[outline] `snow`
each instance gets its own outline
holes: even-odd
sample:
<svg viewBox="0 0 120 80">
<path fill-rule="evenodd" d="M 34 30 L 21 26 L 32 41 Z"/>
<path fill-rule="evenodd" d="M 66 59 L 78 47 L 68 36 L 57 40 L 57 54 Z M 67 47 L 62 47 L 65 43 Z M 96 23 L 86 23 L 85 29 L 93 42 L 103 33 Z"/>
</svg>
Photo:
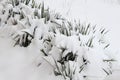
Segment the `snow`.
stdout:
<svg viewBox="0 0 120 80">
<path fill-rule="evenodd" d="M 118 35 L 119 33 L 119 28 L 120 24 L 119 21 L 120 17 L 119 14 L 120 5 L 119 5 L 117 0 L 113 1 L 113 0 L 106 1 L 108 0 L 73 0 L 75 1 L 69 0 L 44 0 L 45 6 L 50 8 L 53 13 L 49 16 L 53 16 L 49 19 L 54 22 L 56 23 L 52 23 L 48 21 L 47 24 L 44 24 L 45 18 L 40 19 L 40 21 L 36 16 L 35 18 L 33 14 L 35 10 L 30 8 L 23 4 L 21 4 L 15 8 L 13 8 L 13 11 L 17 12 L 21 11 L 20 10 L 21 5 L 23 8 L 23 14 L 26 15 L 25 19 L 19 20 L 17 25 L 13 25 L 12 26 L 11 21 L 15 21 L 11 18 L 8 20 L 8 24 L 0 23 L 0 76 L 0 80 L 41 80 L 39 79 L 46 80 L 64 80 L 63 76 L 64 76 L 68 79 L 65 80 L 69 80 L 70 77 L 72 77 L 72 80 L 105 80 L 115 80 L 119 79 L 119 69 L 120 71 L 119 65 L 120 67 L 119 61 L 120 63 L 119 41 L 120 39 Z M 60 26 L 58 26 L 63 24 L 62 20 L 58 20 L 54 19 L 54 11 L 59 13 L 61 14 L 70 21 L 74 21 L 74 19 L 79 20 L 80 20 L 81 23 L 85 24 L 90 23 L 93 25 L 101 26 L 104 27 L 109 30 L 108 36 L 105 36 L 107 40 L 109 40 L 110 44 L 111 44 L 109 48 L 104 50 L 103 49 L 103 45 L 97 42 L 101 39 L 102 35 L 100 35 L 99 30 L 94 35 L 91 31 L 90 35 L 85 35 L 85 36 L 81 34 L 77 35 L 76 36 L 77 32 L 73 29 L 71 33 L 72 33 L 71 36 L 66 36 L 67 33 L 61 34 L 60 31 L 61 27 Z M 17 45 L 13 48 L 14 42 L 12 39 L 15 35 L 20 35 L 20 44 L 22 43 L 22 39 L 24 32 L 26 32 L 35 37 L 34 38 L 34 39 L 27 37 L 29 41 L 30 40 L 31 40 L 31 44 L 27 47 L 21 47 Z M 61 68 L 62 65 L 58 62 L 61 58 L 61 56 L 63 60 L 66 56 L 68 60 L 70 55 L 66 54 L 71 53 L 78 56 L 77 61 L 64 61 L 64 65 L 67 66 L 63 72 Z M 0 17 L 2 21 L 0 22 L 4 22 L 7 20 L 8 10 L 12 8 L 8 6 L 5 8 L 7 12 L 3 15 L 2 16 L 0 12 Z M 93 48 L 90 47 L 84 44 L 93 36 L 98 36 L 94 38 Z M 57 69 L 56 63 L 63 74 L 60 76 L 55 76 L 53 71 Z M 80 70 L 78 67 L 83 65 L 82 58 L 85 58 L 87 61 L 87 65 L 84 65 L 83 69 L 81 73 L 77 72 Z M 104 62 L 102 61 L 104 60 L 108 60 L 110 59 L 115 59 L 116 62 L 112 62 L 112 66 L 110 63 Z M 44 56 L 44 52 L 41 52 L 42 48 L 49 56 Z M 64 74 L 65 72 L 69 72 L 69 67 L 70 69 L 70 76 Z M 19 15 L 17 15 L 16 17 L 15 15 L 15 20 L 19 19 Z M 111 76 L 107 76 L 106 72 L 103 70 L 106 70 L 110 75 Z M 54 34 L 52 29 L 55 29 L 56 34 Z M 64 50 L 63 52 L 62 48 L 66 48 L 65 52 Z M 81 41 L 78 40 L 79 36 L 81 39 Z M 0 6 L 0 10 L 4 8 Z M 34 31 L 34 30 L 36 26 L 36 30 L 34 34 Z M 0 4 L 4 3 L 4 1 L 3 0 Z M 111 71 L 113 72 L 112 76 L 110 72 Z M 73 74 L 74 69 L 75 70 L 75 74 Z M 80 44 L 83 43 L 81 48 Z M 68 30 L 68 27 L 64 28 Z M 56 62 L 55 64 L 54 60 L 55 58 Z M 64 24 L 65 26 L 68 24 Z M 86 76 L 86 78 L 83 77 Z M 29 26 L 31 25 L 32 27 Z M 50 30 L 51 32 L 48 31 Z M 51 41 L 48 40 L 50 39 Z"/>
</svg>

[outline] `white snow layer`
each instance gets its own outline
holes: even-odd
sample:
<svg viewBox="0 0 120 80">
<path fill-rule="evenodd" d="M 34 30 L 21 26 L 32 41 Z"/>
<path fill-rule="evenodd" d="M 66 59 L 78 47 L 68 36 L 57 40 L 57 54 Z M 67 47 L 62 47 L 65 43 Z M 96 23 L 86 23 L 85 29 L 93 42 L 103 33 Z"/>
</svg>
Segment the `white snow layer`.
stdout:
<svg viewBox="0 0 120 80">
<path fill-rule="evenodd" d="M 115 80 L 119 80 L 120 76 L 119 72 L 120 68 L 119 69 L 120 63 L 120 58 L 119 49 L 120 39 L 118 34 L 119 34 L 120 18 L 119 13 L 120 15 L 120 6 L 118 3 L 117 5 L 117 0 L 116 1 L 110 0 L 112 1 L 102 0 L 73 0 L 44 0 L 47 5 L 56 12 L 60 12 L 62 14 L 70 20 L 75 19 L 80 19 L 81 22 L 96 24 L 99 26 L 102 26 L 110 30 L 109 34 L 107 38 L 110 40 L 111 46 L 108 51 L 110 52 L 107 52 L 106 50 L 106 55 L 110 55 L 108 56 L 114 58 L 119 61 L 115 63 L 114 63 L 113 67 L 114 69 L 113 74 L 109 76 L 107 76 L 105 80 Z M 54 76 L 53 69 L 53 67 L 48 64 L 41 56 L 42 56 L 42 52 L 40 55 L 39 50 L 39 45 L 36 44 L 37 38 L 28 48 L 18 47 L 20 46 L 12 47 L 13 45 L 11 39 L 6 38 L 2 38 L 3 36 L 3 34 L 0 38 L 0 80 L 64 80 L 63 77 L 59 76 Z M 100 60 L 104 59 L 109 58 L 104 55 L 101 49 L 102 48 L 95 48 L 95 50 L 91 50 L 87 52 L 87 50 L 83 50 L 85 49 L 84 48 L 80 49 L 81 53 L 85 53 L 87 55 L 84 57 L 87 57 L 91 64 L 88 64 L 88 67 L 85 67 L 86 70 L 80 75 L 79 74 L 80 80 L 82 80 L 81 75 L 85 75 L 89 78 L 85 80 L 104 80 L 103 78 L 106 76 L 106 73 L 101 70 L 101 66 L 102 68 L 104 64 L 106 69 L 110 68 L 104 63 Z M 59 47 L 67 45 L 70 50 L 73 49 L 72 51 L 76 52 L 76 51 L 79 47 L 75 45 L 78 45 L 76 40 L 72 38 L 66 38 L 63 40 L 60 39 L 57 36 L 56 41 L 60 43 L 56 43 L 58 48 Z M 44 24 L 43 30 L 38 29 L 38 33 L 39 31 L 41 32 L 40 34 L 36 34 L 36 36 L 39 36 L 44 34 L 46 30 L 45 26 Z M 55 47 L 55 51 L 54 53 L 59 53 L 59 52 Z M 57 55 L 55 54 L 53 54 L 53 57 L 57 57 Z M 61 35 L 57 35 L 63 37 L 65 37 Z M 35 25 L 40 25 L 38 24 L 32 24 Z M 52 52 L 53 51 L 49 52 L 51 54 Z M 86 52 L 82 52 L 82 51 L 86 51 Z M 2 19 L 5 20 L 6 18 Z M 71 36 L 74 37 L 75 39 L 75 36 Z M 42 22 L 41 25 L 43 25 Z M 63 57 L 65 55 L 64 53 Z M 83 55 L 81 54 L 80 54 L 78 55 Z M 0 8 L 1 10 L 1 6 Z M 71 43 L 72 41 L 72 45 Z"/>
</svg>

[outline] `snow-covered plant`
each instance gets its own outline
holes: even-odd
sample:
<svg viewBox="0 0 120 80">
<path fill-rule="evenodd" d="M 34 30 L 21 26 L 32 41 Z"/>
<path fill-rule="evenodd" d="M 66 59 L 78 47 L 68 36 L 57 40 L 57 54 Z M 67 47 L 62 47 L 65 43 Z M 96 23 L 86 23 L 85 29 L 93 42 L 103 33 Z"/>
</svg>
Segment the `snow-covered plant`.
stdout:
<svg viewBox="0 0 120 80">
<path fill-rule="evenodd" d="M 4 8 L 1 11 L 1 24 L 2 22 L 1 26 L 3 27 L 6 26 L 11 26 L 11 28 L 12 30 L 17 29 L 14 31 L 11 32 L 13 33 L 9 33 L 13 36 L 15 36 L 12 38 L 16 41 L 15 44 L 16 45 L 25 46 L 23 47 L 27 46 L 26 47 L 30 44 L 32 39 L 28 40 L 28 37 L 34 38 L 34 34 L 32 34 L 36 32 L 35 31 L 34 29 L 38 26 L 34 23 L 34 20 L 36 19 L 40 19 L 44 18 L 44 23 L 46 23 L 49 19 L 50 18 L 49 15 L 49 9 L 46 9 L 45 11 L 44 7 L 44 3 L 41 5 L 42 4 L 38 5 L 37 2 L 36 4 L 34 0 L 9 0 L 8 2 L 7 0 L 7 5 L 3 4 L 2 4 Z M 33 29 L 33 31 L 28 30 L 31 28 Z M 32 6 L 34 5 L 35 7 Z M 33 33 L 29 33 L 32 32 L 33 32 Z M 31 23 L 32 21 L 33 23 Z M 7 28 L 9 27 L 5 27 Z M 20 31 L 17 31 L 18 30 Z"/>
<path fill-rule="evenodd" d="M 109 46 L 109 42 L 105 39 L 105 36 L 108 31 L 105 30 L 107 29 L 102 28 L 98 28 L 95 26 L 90 25 L 92 24 L 83 24 L 79 22 L 71 22 L 64 18 L 58 13 L 53 12 L 48 9 L 50 8 L 45 8 L 44 3 L 37 3 L 36 1 L 32 0 L 10 0 L 3 3 L 2 2 L 3 7 L 0 14 L 0 20 L 1 22 L 0 27 L 0 31 L 3 35 L 7 33 L 14 41 L 14 46 L 18 45 L 21 47 L 27 47 L 35 45 L 34 43 L 35 43 L 40 46 L 39 47 L 40 54 L 43 54 L 43 59 L 49 63 L 53 68 L 53 73 L 54 71 L 55 76 L 61 76 L 65 79 L 62 80 L 87 80 L 85 79 L 91 80 L 90 77 L 97 76 L 97 77 L 102 76 L 102 78 L 112 73 L 112 68 L 111 66 L 113 61 L 116 61 L 105 54 L 105 49 Z"/>
</svg>

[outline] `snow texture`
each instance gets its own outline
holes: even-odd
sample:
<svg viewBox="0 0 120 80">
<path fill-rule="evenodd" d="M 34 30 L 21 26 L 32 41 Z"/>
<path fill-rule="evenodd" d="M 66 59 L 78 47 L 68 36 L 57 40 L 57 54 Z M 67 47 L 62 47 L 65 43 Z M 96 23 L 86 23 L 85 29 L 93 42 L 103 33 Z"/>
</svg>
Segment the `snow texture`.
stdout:
<svg viewBox="0 0 120 80">
<path fill-rule="evenodd" d="M 73 0 L 75 1 L 69 0 L 43 0 L 44 2 L 37 0 L 36 1 L 32 0 L 17 0 L 1 0 L 0 3 L 0 80 L 118 80 L 120 76 L 119 77 L 120 64 L 119 41 L 120 40 L 118 36 L 119 32 L 119 24 L 120 26 L 119 19 L 120 19 L 119 12 L 120 7 L 119 3 L 120 1 L 118 0 Z M 108 33 L 107 29 L 110 30 Z"/>
</svg>

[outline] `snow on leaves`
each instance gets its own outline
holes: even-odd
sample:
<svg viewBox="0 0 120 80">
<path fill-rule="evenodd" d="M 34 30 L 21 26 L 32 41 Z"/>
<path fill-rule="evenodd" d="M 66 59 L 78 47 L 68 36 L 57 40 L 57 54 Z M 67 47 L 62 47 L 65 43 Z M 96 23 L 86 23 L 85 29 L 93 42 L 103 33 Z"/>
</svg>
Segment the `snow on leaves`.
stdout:
<svg viewBox="0 0 120 80">
<path fill-rule="evenodd" d="M 22 47 L 28 47 L 34 40 L 38 40 L 39 41 L 38 45 L 42 47 L 40 47 L 40 52 L 44 54 L 43 59 L 47 62 L 53 67 L 54 71 L 53 71 L 56 76 L 61 76 L 66 80 L 85 80 L 90 77 L 92 76 L 105 77 L 106 75 L 110 75 L 112 73 L 111 66 L 112 61 L 108 61 L 111 60 L 108 56 L 104 54 L 104 51 L 109 45 L 108 41 L 104 38 L 107 32 L 104 28 L 98 29 L 90 24 L 82 24 L 79 22 L 71 22 L 67 20 L 57 13 L 51 12 L 50 12 L 49 8 L 45 9 L 44 3 L 40 4 L 38 4 L 33 0 L 15 0 L 9 1 L 7 1 L 9 2 L 2 5 L 5 6 L 1 11 L 0 17 L 1 29 L 4 29 L 6 34 L 8 32 L 6 31 L 5 31 L 8 27 L 9 25 L 9 29 L 11 29 L 10 35 L 13 39 L 15 42 L 14 46 L 18 45 Z M 96 72 L 97 74 L 94 73 Z"/>
</svg>

